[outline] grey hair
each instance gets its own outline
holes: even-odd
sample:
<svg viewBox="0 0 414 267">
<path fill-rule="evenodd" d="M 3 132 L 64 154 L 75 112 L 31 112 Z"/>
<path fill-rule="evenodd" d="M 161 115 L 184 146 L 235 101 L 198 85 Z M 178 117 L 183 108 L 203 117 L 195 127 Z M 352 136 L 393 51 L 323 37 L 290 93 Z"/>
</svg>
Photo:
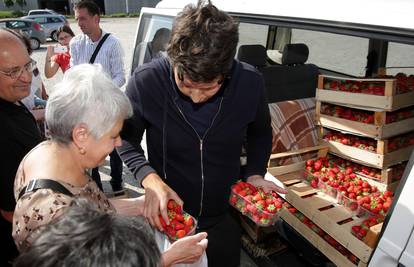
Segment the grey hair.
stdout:
<svg viewBox="0 0 414 267">
<path fill-rule="evenodd" d="M 47 102 L 45 118 L 52 139 L 65 144 L 72 142 L 72 134 L 74 127 L 82 123 L 85 124 L 94 138 L 98 139 L 111 130 L 119 119 L 126 119 L 132 116 L 132 107 L 130 102 L 126 95 L 116 86 L 103 70 L 101 65 L 82 64 L 73 67 L 66 72 L 62 81 L 56 85 Z"/>
</svg>

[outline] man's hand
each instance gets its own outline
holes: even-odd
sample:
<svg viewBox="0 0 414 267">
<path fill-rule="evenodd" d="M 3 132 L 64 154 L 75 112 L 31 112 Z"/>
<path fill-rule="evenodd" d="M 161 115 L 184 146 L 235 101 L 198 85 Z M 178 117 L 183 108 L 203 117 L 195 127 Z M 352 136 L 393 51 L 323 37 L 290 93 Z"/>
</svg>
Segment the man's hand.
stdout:
<svg viewBox="0 0 414 267">
<path fill-rule="evenodd" d="M 171 199 L 175 200 L 178 204 L 182 206 L 183 202 L 177 194 L 166 184 L 162 180 L 156 173 L 151 173 L 145 177 L 142 183 L 145 189 L 145 198 L 144 211 L 143 215 L 148 219 L 149 223 L 155 227 L 160 231 L 163 231 L 163 229 L 159 219 L 159 214 L 161 214 L 165 222 L 169 225 L 169 221 L 167 213 L 167 205 L 169 200 Z"/>
<path fill-rule="evenodd" d="M 207 234 L 206 232 L 201 232 L 191 236 L 184 237 L 174 242 L 169 249 L 164 252 L 162 256 L 163 264 L 164 267 L 170 266 L 174 264 L 181 263 L 193 263 L 197 261 L 202 256 L 208 245 Z"/>
<path fill-rule="evenodd" d="M 265 192 L 274 191 L 278 193 L 285 194 L 288 192 L 287 190 L 278 186 L 274 183 L 271 181 L 266 180 L 260 175 L 253 175 L 247 178 L 247 182 L 255 186 L 256 187 L 262 187 Z"/>
</svg>

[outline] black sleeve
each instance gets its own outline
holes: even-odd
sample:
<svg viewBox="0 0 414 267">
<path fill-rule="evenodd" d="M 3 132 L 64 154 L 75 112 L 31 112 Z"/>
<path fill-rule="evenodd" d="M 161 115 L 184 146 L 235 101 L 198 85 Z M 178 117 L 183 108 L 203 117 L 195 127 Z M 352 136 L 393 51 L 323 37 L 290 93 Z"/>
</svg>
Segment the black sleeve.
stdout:
<svg viewBox="0 0 414 267">
<path fill-rule="evenodd" d="M 18 153 L 17 149 L 11 145 L 10 139 L 1 134 L 0 137 L 1 138 L 0 143 L 0 158 L 1 162 L 0 175 L 0 186 L 1 190 L 0 197 L 0 209 L 7 211 L 13 211 L 16 203 L 14 197 L 14 183 L 16 172 L 21 160 L 21 153 Z"/>
<path fill-rule="evenodd" d="M 261 78 L 257 89 L 260 93 L 259 100 L 257 105 L 256 116 L 254 121 L 249 124 L 247 131 L 247 160 L 246 177 L 253 175 L 263 175 L 266 173 L 268 160 L 271 152 L 272 140 L 272 132 L 271 128 L 269 110 L 267 102 L 265 98 L 264 89 L 264 82 L 262 78 Z"/>
<path fill-rule="evenodd" d="M 143 150 L 141 146 L 142 137 L 146 128 L 147 124 L 143 116 L 144 109 L 139 90 L 138 89 L 135 74 L 129 81 L 126 88 L 126 94 L 131 102 L 133 110 L 133 116 L 125 121 L 121 134 L 122 142 L 122 146 L 118 147 L 117 150 L 121 158 L 122 159 L 138 181 L 140 185 L 144 177 L 155 171 L 150 165 L 146 158 Z"/>
</svg>

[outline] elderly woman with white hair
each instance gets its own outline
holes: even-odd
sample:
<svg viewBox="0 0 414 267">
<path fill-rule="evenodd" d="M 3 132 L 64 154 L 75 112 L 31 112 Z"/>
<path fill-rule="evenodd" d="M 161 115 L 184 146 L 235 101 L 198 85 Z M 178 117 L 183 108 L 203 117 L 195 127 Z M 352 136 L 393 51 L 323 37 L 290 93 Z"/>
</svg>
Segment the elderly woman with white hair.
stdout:
<svg viewBox="0 0 414 267">
<path fill-rule="evenodd" d="M 108 199 L 88 175 L 86 170 L 97 166 L 102 163 L 110 152 L 121 144 L 119 133 L 122 128 L 124 120 L 132 115 L 132 109 L 129 100 L 119 88 L 115 86 L 99 65 L 82 64 L 69 70 L 49 98 L 46 109 L 46 120 L 50 133 L 50 140 L 41 143 L 27 154 L 20 164 L 15 180 L 14 191 L 17 203 L 13 220 L 13 236 L 20 251 L 29 247 L 35 238 L 41 234 L 41 227 L 51 222 L 64 213 L 72 199 L 78 197 L 83 197 L 95 204 L 101 210 L 107 212 L 117 212 L 124 215 L 135 216 L 143 214 L 144 202 L 144 197 L 125 199 Z M 186 237 L 176 242 L 163 253 L 163 265 L 167 266 L 177 263 L 189 263 L 197 261 L 203 253 L 207 245 L 206 233 L 201 233 L 190 237 Z"/>
</svg>

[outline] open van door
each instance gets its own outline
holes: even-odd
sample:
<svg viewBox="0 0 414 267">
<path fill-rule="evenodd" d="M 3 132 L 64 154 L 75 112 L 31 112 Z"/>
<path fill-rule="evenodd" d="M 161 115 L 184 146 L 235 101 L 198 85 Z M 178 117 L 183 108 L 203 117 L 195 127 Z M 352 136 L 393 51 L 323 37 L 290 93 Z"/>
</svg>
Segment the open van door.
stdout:
<svg viewBox="0 0 414 267">
<path fill-rule="evenodd" d="M 131 65 L 131 75 L 136 68 L 146 62 L 146 58 L 148 57 L 148 48 L 149 44 L 154 38 L 155 34 L 158 30 L 163 28 L 171 30 L 172 26 L 173 20 L 178 11 L 170 9 L 150 8 L 141 8 L 141 14 L 137 28 L 135 38 L 134 48 L 134 52 Z"/>
<path fill-rule="evenodd" d="M 399 198 L 394 203 L 392 208 L 385 222 L 383 233 L 379 240 L 377 247 L 372 256 L 369 266 L 393 267 L 396 266 L 414 266 L 414 216 L 412 206 L 414 202 L 414 196 L 413 192 L 414 184 L 414 153 L 412 153 L 399 188 L 395 195 Z"/>
</svg>

